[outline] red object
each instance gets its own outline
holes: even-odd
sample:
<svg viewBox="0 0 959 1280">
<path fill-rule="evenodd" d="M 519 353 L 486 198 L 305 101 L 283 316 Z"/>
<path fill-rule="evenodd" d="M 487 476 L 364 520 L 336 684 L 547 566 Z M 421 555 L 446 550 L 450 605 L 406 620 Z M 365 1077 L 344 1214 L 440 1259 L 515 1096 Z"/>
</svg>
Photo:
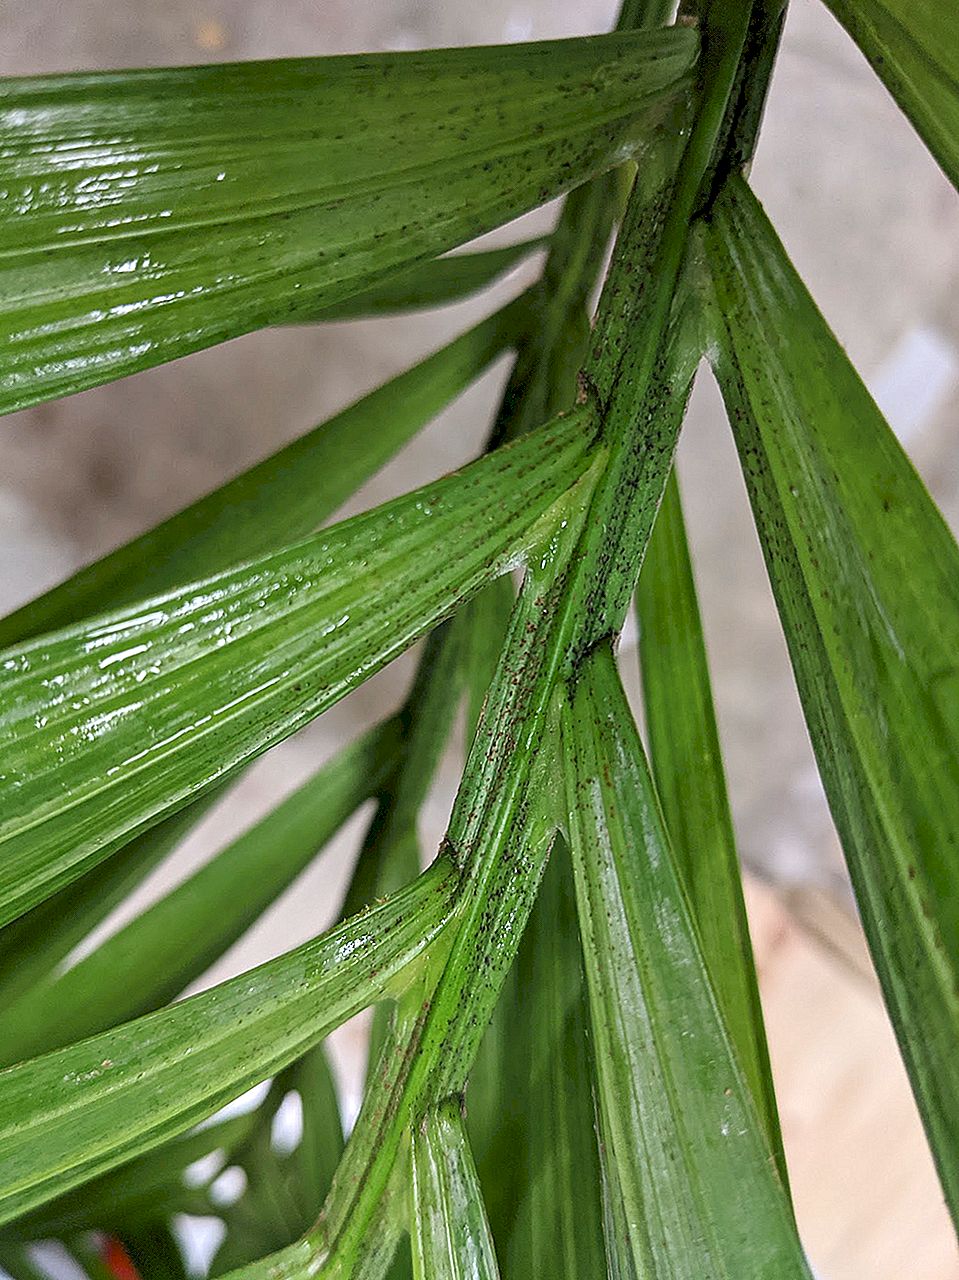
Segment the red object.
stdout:
<svg viewBox="0 0 959 1280">
<path fill-rule="evenodd" d="M 101 1257 L 105 1266 L 117 1280 L 141 1280 L 140 1274 L 135 1266 L 122 1242 L 114 1236 L 106 1236 L 101 1246 Z"/>
</svg>

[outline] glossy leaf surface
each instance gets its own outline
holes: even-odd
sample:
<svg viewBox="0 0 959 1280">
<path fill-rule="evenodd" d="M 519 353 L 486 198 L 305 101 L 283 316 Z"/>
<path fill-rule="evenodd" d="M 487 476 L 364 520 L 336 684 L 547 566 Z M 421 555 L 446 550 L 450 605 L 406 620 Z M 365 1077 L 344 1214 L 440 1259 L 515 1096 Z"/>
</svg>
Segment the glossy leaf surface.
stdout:
<svg viewBox="0 0 959 1280">
<path fill-rule="evenodd" d="M 123 846 L 115 855 L 0 930 L 0 999 L 4 1009 L 34 985 L 46 982 L 76 946 L 93 931 L 174 848 L 220 795 L 219 789 L 215 789 Z"/>
<path fill-rule="evenodd" d="M 718 1002 L 764 1123 L 771 1148 L 776 1151 L 784 1171 L 780 1132 L 740 873 L 708 671 L 705 646 L 675 467 L 666 488 L 636 592 L 644 704 L 651 763 L 672 849 L 687 892 Z"/>
<path fill-rule="evenodd" d="M 0 918 L 10 920 L 150 824 L 309 721 L 402 651 L 491 579 L 522 559 L 540 517 L 578 477 L 587 462 L 591 420 L 584 409 L 444 479 L 245 567 L 0 653 L 0 813 Z"/>
<path fill-rule="evenodd" d="M 184 1130 L 297 1057 L 358 1010 L 389 993 L 399 974 L 431 944 L 450 916 L 457 876 L 443 859 L 406 890 L 292 952 L 196 996 L 106 1033 L 0 1072 L 0 1224 Z"/>
<path fill-rule="evenodd" d="M 859 47 L 922 137 L 952 183 L 959 189 L 959 7 L 939 0 L 825 0 Z"/>
<path fill-rule="evenodd" d="M 499 1280 L 499 1273 L 478 1179 L 462 1120 L 456 1102 L 448 1102 L 431 1109 L 412 1132 L 412 1183 L 411 1232 L 414 1280 Z"/>
<path fill-rule="evenodd" d="M 959 792 L 955 786 L 959 740 L 959 550 L 911 465 L 795 273 L 756 199 L 738 180 L 718 205 L 707 243 L 717 303 L 715 357 L 819 766 L 847 857 L 868 939 L 953 1212 L 959 1208 L 959 880 Z M 789 338 L 771 346 L 771 331 Z"/>
<path fill-rule="evenodd" d="M 181 993 L 244 933 L 303 869 L 357 807 L 386 779 L 399 749 L 398 725 L 390 720 L 349 746 L 258 822 L 197 871 L 57 978 L 33 989 L 0 1016 L 0 1061 L 7 1063 L 38 1055 L 154 1010 Z"/>
<path fill-rule="evenodd" d="M 637 150 L 663 112 L 682 95 L 698 47 L 694 32 L 682 30 L 540 44 L 6 80 L 0 88 L 0 185 L 6 193 L 0 218 L 0 291 L 5 300 L 0 331 L 0 413 L 103 382 L 346 298 L 421 258 L 442 252 L 560 193 Z"/>
<path fill-rule="evenodd" d="M 720 1013 L 642 750 L 609 646 L 602 646 L 585 663 L 574 696 L 563 708 L 562 731 L 570 830 L 609 1174 L 618 1181 L 635 1274 L 656 1277 L 750 1276 L 760 1280 L 809 1279 L 790 1212 L 755 1105 Z"/>
<path fill-rule="evenodd" d="M 541 237 L 502 247 L 454 253 L 418 263 L 388 278 L 379 285 L 351 296 L 338 303 L 320 309 L 315 316 L 299 316 L 296 323 L 339 321 L 392 315 L 406 311 L 432 308 L 459 301 L 487 287 L 512 270 L 532 253 L 548 245 L 549 237 Z"/>
<path fill-rule="evenodd" d="M 64 582 L 0 621 L 0 645 L 14 645 L 42 631 L 68 625 L 87 615 L 170 590 L 283 546 L 315 530 L 447 403 L 465 389 L 515 337 L 525 313 L 521 302 L 502 310 L 312 430 L 154 528 L 79 571 Z"/>
<path fill-rule="evenodd" d="M 467 1121 L 503 1275 L 514 1280 L 541 1273 L 562 1280 L 604 1274 L 603 1236 L 592 1074 L 580 943 L 568 848 L 557 836 L 516 959 L 508 975 L 469 1078 Z M 522 338 L 493 433 L 510 439 L 574 401 L 590 337 L 590 306 L 612 224 L 626 194 L 631 174 L 620 170 L 592 181 L 568 196 L 551 240 L 543 275 L 529 296 L 534 322 Z M 509 580 L 501 579 L 469 606 L 477 617 L 476 655 L 471 664 L 471 704 L 477 709 L 487 690 L 502 643 L 509 596 Z M 493 599 L 494 589 L 506 592 L 503 602 Z"/>
<path fill-rule="evenodd" d="M 368 1084 L 364 1102 L 318 1225 L 299 1245 L 272 1256 L 264 1267 L 275 1280 L 360 1273 L 360 1265 L 380 1251 L 385 1196 L 390 1194 L 391 1178 L 407 1157 L 411 1130 L 430 1108 L 463 1092 L 483 1032 L 515 953 L 555 834 L 555 818 L 546 802 L 553 760 L 542 735 L 556 659 L 544 641 L 555 623 L 562 598 L 561 589 L 599 465 L 582 481 L 550 543 L 530 565 L 472 747 L 442 848 L 462 875 L 458 916 L 423 970 L 419 986 L 412 986 L 397 1005 L 397 1018 Z"/>
</svg>

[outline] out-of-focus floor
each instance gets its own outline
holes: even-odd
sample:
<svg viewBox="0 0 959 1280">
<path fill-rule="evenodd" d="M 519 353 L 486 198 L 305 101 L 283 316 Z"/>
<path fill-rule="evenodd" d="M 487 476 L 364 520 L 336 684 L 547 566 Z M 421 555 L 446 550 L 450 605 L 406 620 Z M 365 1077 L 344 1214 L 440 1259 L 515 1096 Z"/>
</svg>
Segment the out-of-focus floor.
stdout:
<svg viewBox="0 0 959 1280">
<path fill-rule="evenodd" d="M 799 1226 L 815 1275 L 822 1280 L 905 1280 L 959 1280 L 959 1254 L 899 1055 L 858 926 L 827 898 L 801 890 L 788 895 L 750 878 L 747 882 L 747 899 L 791 1185 Z"/>
<path fill-rule="evenodd" d="M 683 440 L 680 459 L 740 847 L 752 872 L 752 916 L 799 1221 L 822 1280 L 868 1275 L 875 1280 L 957 1280 L 959 1261 L 905 1080 L 857 934 L 843 864 L 812 759 L 727 427 L 713 386 L 701 378 Z M 817 0 L 794 0 L 752 179 L 815 297 L 874 391 L 953 526 L 959 521 L 959 200 L 848 39 Z M 414 361 L 492 306 L 489 300 L 465 303 L 430 316 L 259 333 L 121 382 L 10 417 L 0 432 L 0 607 L 5 610 L 87 560 L 163 517 Z M 482 5 L 430 0 L 167 0 L 7 0 L 0 12 L 0 74 L 542 38 L 608 28 L 613 12 L 608 0 L 489 0 Z M 397 699 L 411 667 L 405 659 L 258 764 L 243 785 L 146 886 L 129 912 L 158 894 L 310 772 L 340 743 Z M 204 981 L 217 980 L 289 947 L 324 926 L 338 898 L 363 817 L 358 816 L 332 848 Z M 349 504 L 359 510 L 457 465 L 476 452 L 504 371 L 501 365 L 432 425 Z M 436 847 L 455 779 L 447 768 L 423 822 L 424 848 Z M 360 1043 L 354 1027 L 337 1040 L 345 1072 Z M 851 938 L 842 956 L 817 938 Z M 622 660 L 632 667 L 632 640 L 626 634 Z"/>
</svg>

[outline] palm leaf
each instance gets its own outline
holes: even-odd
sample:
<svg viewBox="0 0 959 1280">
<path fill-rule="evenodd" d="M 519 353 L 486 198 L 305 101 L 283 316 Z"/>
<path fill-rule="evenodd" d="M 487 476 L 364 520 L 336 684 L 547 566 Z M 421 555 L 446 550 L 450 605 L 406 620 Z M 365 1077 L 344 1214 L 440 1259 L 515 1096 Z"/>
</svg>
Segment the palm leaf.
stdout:
<svg viewBox="0 0 959 1280">
<path fill-rule="evenodd" d="M 245 567 L 0 653 L 0 681 L 5 703 L 0 732 L 0 850 L 0 920 L 12 919 L 152 823 L 324 711 L 522 556 L 536 539 L 535 522 L 578 476 L 588 460 L 589 415 L 580 411 L 460 472 Z"/>
<path fill-rule="evenodd" d="M 210 1214 L 213 1208 L 208 1192 L 209 1183 L 222 1169 L 237 1148 L 244 1143 L 257 1119 L 258 1110 L 221 1119 L 176 1137 L 153 1150 L 74 1189 L 16 1220 L 5 1228 L 5 1238 L 28 1240 L 75 1238 L 80 1232 L 109 1230 L 116 1235 L 150 1225 L 178 1213 Z M 193 1186 L 183 1175 L 189 1166 L 218 1152 L 222 1155 L 202 1184 Z"/>
<path fill-rule="evenodd" d="M 399 749 L 398 724 L 388 720 L 341 752 L 269 813 L 188 878 L 59 977 L 33 989 L 0 1016 L 0 1061 L 8 1063 L 49 1051 L 147 1013 L 178 995 L 235 942 L 308 864 L 346 819 L 388 777 Z"/>
<path fill-rule="evenodd" d="M 179 1244 L 169 1223 L 156 1223 L 125 1235 L 121 1243 L 135 1271 L 139 1274 L 147 1272 L 158 1280 L 187 1280 L 186 1266 Z"/>
<path fill-rule="evenodd" d="M 222 793 L 216 788 L 129 842 L 116 854 L 0 930 L 0 998 L 5 1009 L 31 988 L 48 980 L 77 944 L 87 937 L 179 843 Z"/>
<path fill-rule="evenodd" d="M 0 413 L 115 378 L 266 325 L 314 313 L 382 280 L 391 272 L 457 245 L 604 169 L 642 143 L 657 120 L 684 93 L 698 43 L 689 30 L 530 45 L 7 80 L 0 90 L 0 181 L 7 194 L 0 217 L 0 287 L 6 300 L 0 330 Z"/>
<path fill-rule="evenodd" d="M 0 1224 L 176 1135 L 297 1057 L 361 1008 L 401 987 L 404 970 L 427 949 L 450 917 L 457 879 L 447 860 L 441 860 L 406 890 L 290 953 L 201 994 L 86 1041 L 8 1069 L 0 1075 Z"/>
<path fill-rule="evenodd" d="M 379 387 L 327 421 L 144 534 L 77 572 L 69 579 L 0 621 L 0 645 L 14 645 L 36 634 L 77 621 L 81 617 L 179 587 L 285 545 L 315 530 L 444 406 L 458 395 L 515 339 L 527 312 L 521 301 L 498 312 L 408 370 Z"/>
<path fill-rule="evenodd" d="M 269 1107 L 261 1103 L 255 1125 L 241 1148 L 232 1154 L 231 1164 L 245 1170 L 247 1185 L 238 1200 L 219 1212 L 227 1233 L 211 1264 L 210 1276 L 219 1276 L 293 1242 L 316 1220 L 344 1145 L 334 1085 L 325 1049 L 319 1044 L 273 1082 Z M 278 1152 L 272 1135 L 278 1109 L 293 1090 L 301 1103 L 302 1135 L 293 1152 Z"/>
<path fill-rule="evenodd" d="M 638 737 L 609 646 L 597 648 L 583 669 L 574 696 L 562 705 L 562 734 L 570 831 L 590 1003 L 603 1130 L 609 1145 L 609 1169 L 619 1183 L 631 1256 L 637 1275 L 700 1278 L 707 1275 L 809 1278 L 785 1195 L 750 1091 L 718 1007 Z"/>
<path fill-rule="evenodd" d="M 532 253 L 547 246 L 550 237 L 537 237 L 511 245 L 497 248 L 460 252 L 421 262 L 389 277 L 380 284 L 325 307 L 321 307 L 315 315 L 299 315 L 295 323 L 339 321 L 391 315 L 407 311 L 434 308 L 464 299 L 484 289 L 512 270 Z"/>
<path fill-rule="evenodd" d="M 490 1163 L 490 1181 L 512 1174 L 518 1197 L 504 1251 L 504 1275 L 515 1280 L 541 1273 L 562 1280 L 603 1275 L 605 1263 L 601 1185 L 594 1099 L 594 1072 L 582 956 L 569 850 L 561 836 L 555 843 L 516 962 L 504 1037 L 511 1070 L 498 1095 L 504 1118 L 495 1152 L 500 1166 Z M 524 1122 L 515 1128 L 511 1119 L 518 1110 Z M 525 1153 L 519 1143 L 525 1137 Z"/>
<path fill-rule="evenodd" d="M 682 875 L 714 988 L 741 1065 L 752 1091 L 785 1181 L 785 1164 L 735 842 L 732 826 L 701 623 L 675 468 L 666 489 L 636 593 L 644 703 L 653 771 L 676 862 Z"/>
<path fill-rule="evenodd" d="M 454 1101 L 429 1110 L 414 1130 L 412 1140 L 412 1181 L 411 1230 L 414 1280 L 498 1280 L 499 1272 L 476 1171 L 461 1117 Z"/>
<path fill-rule="evenodd" d="M 959 12 L 954 5 L 933 0 L 826 0 L 827 4 L 858 45 L 926 143 L 952 184 L 959 189 Z"/>
<path fill-rule="evenodd" d="M 846 855 L 870 946 L 950 1204 L 959 1211 L 959 878 L 959 794 L 955 786 L 959 738 L 959 550 L 905 455 L 801 283 L 754 196 L 737 180 L 717 205 L 706 241 L 717 305 L 714 359 L 733 427 L 817 758 Z M 770 345 L 772 331 L 788 339 Z"/>
</svg>

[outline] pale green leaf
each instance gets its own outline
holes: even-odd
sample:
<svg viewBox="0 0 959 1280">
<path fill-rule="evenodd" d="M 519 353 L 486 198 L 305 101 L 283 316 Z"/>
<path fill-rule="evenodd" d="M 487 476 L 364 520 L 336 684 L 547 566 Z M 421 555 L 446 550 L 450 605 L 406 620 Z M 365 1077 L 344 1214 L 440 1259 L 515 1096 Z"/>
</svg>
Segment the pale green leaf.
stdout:
<svg viewBox="0 0 959 1280">
<path fill-rule="evenodd" d="M 213 1207 L 208 1194 L 208 1183 L 221 1171 L 235 1148 L 244 1142 L 256 1120 L 256 1111 L 221 1119 L 178 1136 L 159 1147 L 53 1200 L 5 1227 L 5 1237 L 27 1240 L 70 1237 L 84 1231 L 107 1230 L 116 1232 L 143 1227 L 175 1212 L 209 1214 Z M 188 1166 L 218 1151 L 223 1154 L 206 1182 L 190 1186 L 183 1176 Z"/>
<path fill-rule="evenodd" d="M 710 684 L 705 647 L 675 468 L 666 488 L 636 592 L 644 702 L 651 763 L 674 855 L 684 881 L 714 988 L 743 1071 L 749 1083 L 785 1179 L 785 1164 L 734 835 Z"/>
<path fill-rule="evenodd" d="M 761 1280 L 809 1279 L 791 1214 L 748 1084 L 740 1068 L 716 1000 L 642 750 L 609 645 L 599 646 L 584 664 L 573 697 L 562 706 L 562 731 L 570 830 L 594 1040 L 594 1052 L 610 1174 L 618 1180 L 632 1259 L 637 1275 L 660 1278 L 749 1277 Z"/>
<path fill-rule="evenodd" d="M 46 1052 L 156 1009 L 180 993 L 235 942 L 306 866 L 356 808 L 385 781 L 399 751 L 399 726 L 388 720 L 350 745 L 269 813 L 189 877 L 60 976 L 33 989 L 0 1015 L 0 1062 L 6 1064 Z"/>
<path fill-rule="evenodd" d="M 77 944 L 87 937 L 170 852 L 222 794 L 218 787 L 135 838 L 110 858 L 0 930 L 0 1000 L 5 1008 L 34 986 L 48 980 Z"/>
<path fill-rule="evenodd" d="M 0 645 L 12 645 L 43 631 L 70 624 L 84 616 L 178 587 L 287 544 L 315 530 L 449 401 L 459 394 L 515 339 L 527 313 L 521 299 L 487 319 L 408 370 L 379 387 L 327 421 L 164 522 L 88 566 L 48 592 L 0 621 Z"/>
<path fill-rule="evenodd" d="M 350 296 L 338 303 L 322 308 L 313 316 L 299 315 L 294 323 L 338 321 L 383 316 L 413 310 L 432 308 L 459 301 L 485 288 L 509 272 L 532 253 L 547 246 L 550 237 L 539 237 L 508 246 L 456 253 L 418 263 L 388 278 L 379 285 Z"/>
<path fill-rule="evenodd" d="M 498 1280 L 499 1272 L 474 1163 L 457 1103 L 451 1100 L 431 1109 L 415 1127 L 412 1136 L 412 1182 L 411 1231 L 414 1280 Z"/>
</svg>

